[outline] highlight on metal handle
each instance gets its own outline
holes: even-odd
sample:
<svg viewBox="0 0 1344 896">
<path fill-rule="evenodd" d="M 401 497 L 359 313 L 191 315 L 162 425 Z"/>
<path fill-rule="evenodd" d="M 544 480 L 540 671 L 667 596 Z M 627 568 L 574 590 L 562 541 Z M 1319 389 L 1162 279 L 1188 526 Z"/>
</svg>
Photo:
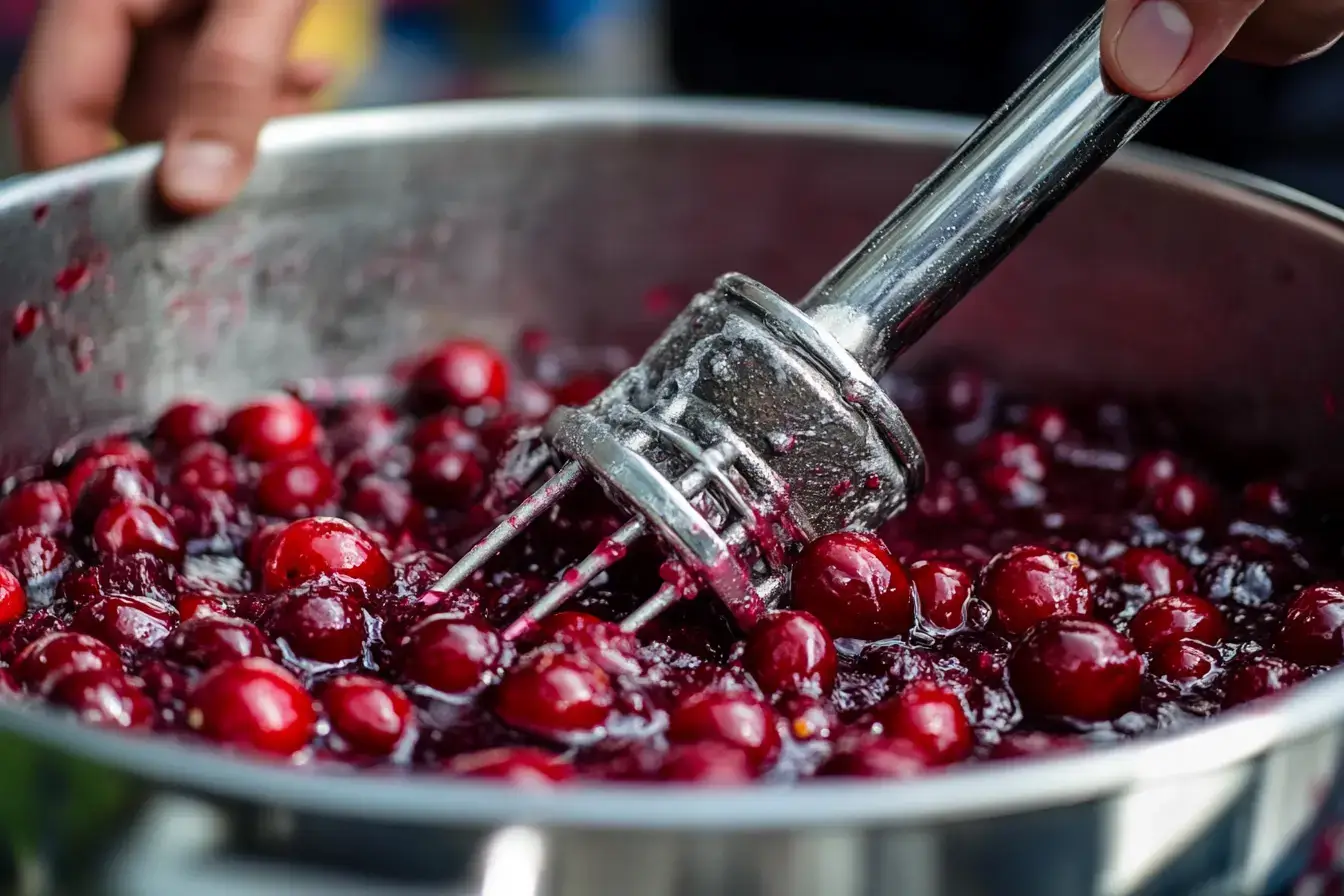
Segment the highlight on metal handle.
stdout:
<svg viewBox="0 0 1344 896">
<path fill-rule="evenodd" d="M 1128 96 L 1112 86 L 1103 71 L 1100 54 L 1101 12 L 1097 12 L 1068 38 L 995 114 L 980 126 L 931 177 L 920 184 L 893 214 L 858 248 L 806 296 L 801 308 L 839 340 L 871 375 L 880 375 L 902 351 L 910 346 L 979 282 L 1054 206 L 1142 128 L 1163 105 Z"/>
</svg>

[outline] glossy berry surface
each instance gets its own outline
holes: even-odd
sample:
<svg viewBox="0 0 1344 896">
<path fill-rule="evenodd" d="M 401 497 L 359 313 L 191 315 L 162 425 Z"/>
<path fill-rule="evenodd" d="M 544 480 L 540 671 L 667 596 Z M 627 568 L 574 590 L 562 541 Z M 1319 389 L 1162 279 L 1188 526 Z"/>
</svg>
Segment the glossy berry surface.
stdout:
<svg viewBox="0 0 1344 896">
<path fill-rule="evenodd" d="M 775 714 L 771 708 L 749 694 L 741 692 L 704 691 L 684 701 L 673 710 L 668 721 L 667 737 L 671 742 L 680 744 L 710 742 L 740 749 L 754 766 L 761 767 L 774 758 L 780 748 L 781 742 Z"/>
<path fill-rule="evenodd" d="M 996 624 L 1010 635 L 1019 636 L 1046 618 L 1089 615 L 1092 609 L 1091 589 L 1078 556 L 1069 552 L 1061 553 L 1034 546 L 1018 546 L 992 559 L 985 570 L 980 594 L 993 610 Z"/>
<path fill-rule="evenodd" d="M 1092 722 L 1114 720 L 1137 705 L 1141 687 L 1142 659 L 1128 639 L 1103 622 L 1075 617 L 1046 619 L 1033 629 L 1014 651 L 1010 667 L 1013 685 L 1026 715 L 1040 718 L 1054 717 Z"/>
<path fill-rule="evenodd" d="M 582 654 L 540 649 L 525 657 L 505 674 L 495 693 L 495 713 L 508 725 L 541 736 L 558 738 L 597 730 L 605 723 L 614 702 L 615 694 L 610 676 L 592 660 Z"/>
<path fill-rule="evenodd" d="M 794 605 L 818 618 L 833 636 L 872 639 L 899 635 L 908 631 L 914 621 L 914 596 L 909 574 L 877 537 L 868 533 L 840 532 L 822 536 L 808 545 L 792 568 L 792 595 Z"/>
<path fill-rule="evenodd" d="M 263 659 L 246 659 L 220 665 L 205 674 L 195 685 L 188 699 L 187 726 L 202 736 L 219 743 L 262 753 L 286 756 L 296 753 L 309 743 L 317 718 L 312 698 L 298 679 L 273 662 Z"/>
<path fill-rule="evenodd" d="M 1344 583 L 1324 583 L 1304 589 L 1289 603 L 1278 639 L 1278 650 L 1286 658 L 1303 665 L 1334 665 L 1344 659 Z"/>
<path fill-rule="evenodd" d="M 361 675 L 344 675 L 329 680 L 321 691 L 321 699 L 335 734 L 339 737 L 342 746 L 355 753 L 374 756 L 385 756 L 391 753 L 403 739 L 413 720 L 413 705 L 402 692 L 383 680 Z"/>
<path fill-rule="evenodd" d="M 496 632 L 480 622 L 459 619 L 454 614 L 439 614 L 430 616 L 412 626 L 396 649 L 398 671 L 405 681 L 446 694 L 458 694 L 474 690 L 491 680 L 498 673 L 504 648 L 502 640 Z"/>
<path fill-rule="evenodd" d="M 874 711 L 875 719 L 880 723 L 885 734 L 906 740 L 915 745 L 932 763 L 945 764 L 961 760 L 969 756 L 974 746 L 974 736 L 961 699 L 951 688 L 931 681 L 916 681 L 907 686 L 898 696 L 879 705 Z"/>
<path fill-rule="evenodd" d="M 261 399 L 236 410 L 227 419 L 224 432 L 225 441 L 245 458 L 256 461 L 269 461 L 291 454 L 303 453 L 316 447 L 321 437 L 318 421 L 312 410 L 298 400 L 286 395 L 277 395 Z"/>
<path fill-rule="evenodd" d="M 1129 635 L 1137 649 L 1146 652 L 1153 650 L 1170 640 L 1189 639 L 1212 645 L 1218 644 L 1227 634 L 1227 625 L 1221 611 L 1212 603 L 1199 597 L 1184 595 L 1170 595 L 1157 598 L 1144 605 L 1130 622 Z"/>
<path fill-rule="evenodd" d="M 746 667 L 758 685 L 767 693 L 774 693 L 799 690 L 829 691 L 835 680 L 837 665 L 835 648 L 827 631 L 815 617 L 800 611 L 777 611 L 759 623 L 748 636 L 743 660 Z"/>
<path fill-rule="evenodd" d="M 263 561 L 262 584 L 267 591 L 276 592 L 305 583 L 317 578 L 336 574 L 362 582 L 370 589 L 386 588 L 392 581 L 392 567 L 382 551 L 367 534 L 345 520 L 333 518 L 317 517 L 297 521 L 281 530 L 268 543 Z"/>
</svg>

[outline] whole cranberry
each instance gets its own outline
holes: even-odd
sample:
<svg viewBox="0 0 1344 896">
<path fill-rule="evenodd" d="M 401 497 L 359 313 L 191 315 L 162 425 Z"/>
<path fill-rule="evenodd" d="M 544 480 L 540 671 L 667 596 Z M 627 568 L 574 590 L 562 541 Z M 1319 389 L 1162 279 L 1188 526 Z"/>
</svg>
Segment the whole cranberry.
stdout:
<svg viewBox="0 0 1344 896">
<path fill-rule="evenodd" d="M 149 554 L 174 565 L 180 564 L 186 552 L 179 537 L 173 520 L 166 511 L 154 504 L 128 501 L 120 501 L 110 506 L 99 515 L 93 529 L 93 544 L 103 556 L 118 557 L 139 553 Z"/>
<path fill-rule="evenodd" d="M 1288 606 L 1278 638 L 1278 650 L 1286 658 L 1303 665 L 1336 665 L 1344 658 L 1344 583 L 1335 582 L 1314 585 L 1300 591 Z"/>
<path fill-rule="evenodd" d="M 756 768 L 747 753 L 742 749 L 716 742 L 705 741 L 674 746 L 665 754 L 656 775 L 661 781 L 719 786 L 728 786 L 748 783 L 756 777 Z"/>
<path fill-rule="evenodd" d="M 71 623 L 72 630 L 91 636 L 116 649 L 129 653 L 136 653 L 154 648 L 164 641 L 177 622 L 177 614 L 174 608 L 152 599 L 119 595 L 111 595 L 86 604 L 75 613 Z"/>
<path fill-rule="evenodd" d="M 464 422 L 458 412 L 450 411 L 433 415 L 424 419 L 417 425 L 410 438 L 410 445 L 415 451 L 419 452 L 432 446 L 445 446 L 452 449 L 469 453 L 474 452 L 480 448 L 480 438 L 478 433 Z"/>
<path fill-rule="evenodd" d="M 268 461 L 287 455 L 309 451 L 318 444 L 321 434 L 317 418 L 307 406 L 291 396 L 282 394 L 262 398 L 237 409 L 228 417 L 224 432 L 225 439 L 234 450 L 251 460 Z"/>
<path fill-rule="evenodd" d="M 881 723 L 885 735 L 908 740 L 921 750 L 931 763 L 938 764 L 953 763 L 966 758 L 974 747 L 975 739 L 961 699 L 952 689 L 933 681 L 924 680 L 911 683 L 896 697 L 884 702 L 874 709 L 875 720 Z"/>
<path fill-rule="evenodd" d="M 918 601 L 918 609 L 923 618 L 938 628 L 948 631 L 960 629 L 966 624 L 965 613 L 966 605 L 972 594 L 973 578 L 969 571 L 960 565 L 938 560 L 920 560 L 910 564 L 909 573 Z"/>
<path fill-rule="evenodd" d="M 1194 578 L 1186 565 L 1166 551 L 1154 548 L 1131 547 L 1113 562 L 1115 571 L 1126 584 L 1144 587 L 1154 597 L 1187 592 L 1194 586 Z"/>
<path fill-rule="evenodd" d="M 271 659 L 272 653 L 270 643 L 257 626 L 244 620 L 224 615 L 211 615 L 186 620 L 171 633 L 164 646 L 164 656 L 183 665 L 203 669 L 209 669 L 227 662 L 255 657 Z"/>
<path fill-rule="evenodd" d="M 1014 731 L 1005 735 L 990 753 L 992 759 L 1002 759 L 1025 758 L 1071 751 L 1081 748 L 1085 743 L 1073 736 L 1033 731 Z"/>
<path fill-rule="evenodd" d="M 914 621 L 914 594 L 909 575 L 874 534 L 842 531 L 822 536 L 809 544 L 795 561 L 792 571 L 792 592 L 795 607 L 812 614 L 835 637 L 875 639 L 903 634 L 909 630 Z"/>
<path fill-rule="evenodd" d="M 298 657 L 320 663 L 342 663 L 356 659 L 362 654 L 366 636 L 365 618 L 358 592 L 362 589 L 359 583 L 334 576 L 305 582 L 282 593 L 274 599 L 262 618 L 261 627 L 271 637 L 287 646 Z"/>
<path fill-rule="evenodd" d="M 748 636 L 743 657 L 744 664 L 762 690 L 768 694 L 803 689 L 815 689 L 823 694 L 830 690 L 836 678 L 837 655 L 831 638 L 820 622 L 809 613 L 798 611 L 775 611 L 757 624 Z"/>
<path fill-rule="evenodd" d="M 189 591 L 178 595 L 175 602 L 181 620 L 183 624 L 191 620 L 216 616 L 227 616 L 231 613 L 229 603 L 219 595 L 200 591 Z"/>
<path fill-rule="evenodd" d="M 291 523 L 277 533 L 266 547 L 262 571 L 262 584 L 266 591 L 275 592 L 327 575 L 337 574 L 363 582 L 372 591 L 388 587 L 392 582 L 392 566 L 380 548 L 363 532 L 347 521 L 328 517 L 313 517 Z"/>
<path fill-rule="evenodd" d="M 1237 660 L 1229 670 L 1223 683 L 1224 695 L 1222 706 L 1228 708 L 1280 692 L 1306 679 L 1306 673 L 1294 663 L 1271 655 L 1260 654 Z"/>
<path fill-rule="evenodd" d="M 409 478 L 414 496 L 429 506 L 447 508 L 461 508 L 477 497 L 484 483 L 484 472 L 472 454 L 438 443 L 424 449 L 416 455 L 409 474 Z"/>
<path fill-rule="evenodd" d="M 113 466 L 100 469 L 91 475 L 75 498 L 72 516 L 75 526 L 84 530 L 90 529 L 105 510 L 114 504 L 122 502 L 155 503 L 155 487 L 146 476 L 137 470 Z"/>
<path fill-rule="evenodd" d="M 0 536 L 0 566 L 15 574 L 28 588 L 47 581 L 64 566 L 70 557 L 63 542 L 55 537 L 35 530 L 24 529 Z"/>
<path fill-rule="evenodd" d="M 898 736 L 857 740 L 836 751 L 816 772 L 819 777 L 891 778 L 896 779 L 914 777 L 927 772 L 930 768 L 930 760 L 918 746 Z"/>
<path fill-rule="evenodd" d="M 1160 487 L 1174 479 L 1180 471 L 1180 460 L 1174 452 L 1164 450 L 1146 453 L 1135 459 L 1130 468 L 1129 475 L 1129 485 L 1132 491 L 1139 495 L 1151 495 Z"/>
<path fill-rule="evenodd" d="M 4 568 L 0 568 L 0 625 L 6 625 L 16 622 L 23 616 L 27 609 L 27 599 L 22 583 L 15 574 Z"/>
<path fill-rule="evenodd" d="M 179 488 L 195 491 L 220 491 L 231 494 L 237 489 L 238 478 L 232 459 L 223 446 L 213 442 L 200 442 L 186 448 L 178 458 L 173 475 L 173 484 Z"/>
<path fill-rule="evenodd" d="M 1151 675 L 1179 685 L 1189 684 L 1205 680 L 1221 666 L 1221 656 L 1215 648 L 1194 640 L 1181 638 L 1162 642 L 1151 655 L 1148 668 Z"/>
<path fill-rule="evenodd" d="M 122 660 L 113 649 L 95 638 L 84 634 L 65 632 L 54 632 L 32 642 L 19 654 L 12 667 L 15 677 L 31 691 L 45 695 L 63 678 L 78 672 L 97 670 L 123 670 Z"/>
<path fill-rule="evenodd" d="M 416 368 L 412 376 L 413 389 L 421 399 L 436 406 L 463 408 L 488 404 L 501 405 L 507 396 L 509 384 L 509 370 L 503 358 L 492 348 L 483 342 L 463 339 L 445 342 Z"/>
<path fill-rule="evenodd" d="M 501 747 L 455 756 L 444 767 L 449 774 L 461 776 L 505 781 L 512 785 L 527 787 L 547 787 L 573 778 L 573 768 L 561 758 L 534 747 Z"/>
<path fill-rule="evenodd" d="M 1009 668 L 1011 685 L 1028 717 L 1058 717 L 1089 721 L 1114 720 L 1134 707 L 1140 695 L 1142 659 L 1127 639 L 1105 623 L 1085 618 L 1049 618 L 1034 627 L 1012 655 Z"/>
<path fill-rule="evenodd" d="M 73 673 L 60 679 L 51 691 L 50 698 L 52 702 L 75 711 L 83 722 L 100 727 L 122 729 L 147 727 L 153 719 L 154 707 L 150 698 L 119 669 L 95 669 Z"/>
<path fill-rule="evenodd" d="M 256 506 L 262 513 L 294 519 L 311 515 L 334 502 L 338 493 L 334 473 L 326 462 L 314 456 L 300 455 L 272 460 L 263 469 L 256 485 Z"/>
<path fill-rule="evenodd" d="M 1134 644 L 1145 653 L 1153 650 L 1165 642 L 1173 639 L 1188 638 L 1211 645 L 1219 643 L 1228 633 L 1227 623 L 1217 606 L 1201 598 L 1188 595 L 1169 595 L 1154 599 L 1142 607 L 1129 623 L 1129 635 Z"/>
<path fill-rule="evenodd" d="M 26 529 L 48 532 L 60 532 L 69 524 L 71 516 L 71 500 L 68 490 L 61 482 L 39 480 L 23 484 L 0 500 L 0 534 Z"/>
<path fill-rule="evenodd" d="M 1159 522 L 1168 529 L 1185 529 L 1205 524 L 1216 510 L 1217 496 L 1212 487 L 1197 477 L 1187 474 L 1179 474 L 1154 490 L 1152 497 L 1152 509 Z"/>
<path fill-rule="evenodd" d="M 374 525 L 396 530 L 405 524 L 410 514 L 413 502 L 409 491 L 403 483 L 370 476 L 362 481 L 350 491 L 343 504 L 347 510 Z"/>
<path fill-rule="evenodd" d="M 501 720 L 513 727 L 536 735 L 553 737 L 592 731 L 603 725 L 615 700 L 615 692 L 608 674 L 584 654 L 542 649 L 530 653 L 505 674 L 494 694 L 494 711 Z"/>
<path fill-rule="evenodd" d="M 747 692 L 702 691 L 679 703 L 669 713 L 667 737 L 671 743 L 685 744 L 709 741 L 741 749 L 754 767 L 760 768 L 774 759 L 781 745 L 776 716 L 772 709 Z"/>
<path fill-rule="evenodd" d="M 396 668 L 404 680 L 448 695 L 469 692 L 488 682 L 499 671 L 503 654 L 503 643 L 497 632 L 482 623 L 461 619 L 452 614 L 436 614 L 424 619 L 409 629 L 403 642 L 397 650 Z"/>
<path fill-rule="evenodd" d="M 1070 426 L 1068 418 L 1062 409 L 1052 405 L 1036 405 L 1029 410 L 1023 424 L 1024 430 L 1042 443 L 1055 444 L 1063 440 L 1067 434 Z"/>
<path fill-rule="evenodd" d="M 276 537 L 291 524 L 283 522 L 271 522 L 263 525 L 256 529 L 248 536 L 242 553 L 248 568 L 256 580 L 260 580 L 263 576 L 266 559 L 270 548 Z"/>
<path fill-rule="evenodd" d="M 185 400 L 172 405 L 161 414 L 156 423 L 154 430 L 154 438 L 166 447 L 181 450 L 197 443 L 213 439 L 225 425 L 225 418 L 222 410 L 207 400 Z"/>
<path fill-rule="evenodd" d="M 1003 631 L 1013 636 L 1021 635 L 1037 623 L 1048 618 L 1089 615 L 1093 608 L 1092 591 L 1078 557 L 1072 553 L 1057 553 L 1038 546 L 1020 545 L 994 557 L 984 569 L 979 595 L 993 608 L 995 621 Z"/>
<path fill-rule="evenodd" d="M 322 688 L 321 699 L 335 733 L 347 749 L 359 754 L 371 756 L 384 756 L 392 753 L 407 731 L 412 721 L 413 707 L 405 695 L 392 685 L 382 680 L 360 675 L 343 675 L 332 679 Z"/>
<path fill-rule="evenodd" d="M 278 665 L 266 659 L 252 658 L 222 664 L 205 673 L 188 695 L 187 726 L 212 741 L 264 753 L 285 756 L 294 754 L 308 744 L 318 720 L 313 700 L 297 679 Z"/>
<path fill-rule="evenodd" d="M 151 481 L 155 473 L 153 460 L 146 448 L 138 443 L 119 437 L 94 445 L 77 455 L 77 459 L 65 478 L 65 485 L 72 500 L 79 496 L 88 480 L 94 473 L 109 467 L 118 467 L 135 470 Z"/>
<path fill-rule="evenodd" d="M 583 653 L 612 675 L 640 673 L 640 666 L 637 656 L 639 649 L 638 639 L 632 634 L 621 630 L 618 625 L 601 620 L 589 614 L 575 611 L 562 611 L 543 618 L 528 637 L 528 643 L 536 645 L 551 644 L 560 646 L 568 650 Z"/>
</svg>

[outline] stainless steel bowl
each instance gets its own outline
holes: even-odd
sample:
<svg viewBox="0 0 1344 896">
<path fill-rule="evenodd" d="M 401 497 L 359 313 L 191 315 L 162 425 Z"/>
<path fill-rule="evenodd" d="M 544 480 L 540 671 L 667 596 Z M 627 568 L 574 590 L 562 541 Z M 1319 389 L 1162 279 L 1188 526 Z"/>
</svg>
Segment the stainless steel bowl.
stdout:
<svg viewBox="0 0 1344 896">
<path fill-rule="evenodd" d="M 149 181 L 157 153 L 143 149 L 0 187 L 0 309 L 51 303 L 50 320 L 23 342 L 0 332 L 0 474 L 40 459 L 74 434 L 154 412 L 176 393 L 200 391 L 226 401 L 297 375 L 370 371 L 453 331 L 507 342 L 522 324 L 541 325 L 566 339 L 600 344 L 647 339 L 657 328 L 637 299 L 651 285 L 704 286 L 719 272 L 737 268 L 798 296 L 897 202 L 965 132 L 965 122 L 925 116 L 750 103 L 543 103 L 458 105 L 317 117 L 274 125 L 247 196 L 211 220 L 171 222 L 155 208 Z M 11 849 L 0 861 L 8 892 L 133 894 L 288 893 L 470 893 L 482 896 L 923 896 L 1262 893 L 1292 878 L 1338 800 L 1344 677 L 1333 673 L 1286 696 L 1184 733 L 1066 758 L 970 769 L 907 783 L 817 783 L 791 788 L 709 791 L 586 786 L 542 794 L 438 779 L 324 773 L 271 767 L 189 745 L 101 734 L 40 711 L 0 708 L 0 821 Z M 1057 213 L 990 282 L 939 327 L 919 354 L 969 352 L 1014 380 L 1163 394 L 1217 409 L 1201 420 L 1229 442 L 1278 441 L 1323 474 L 1339 475 L 1344 432 L 1327 396 L 1344 389 L 1339 287 L 1344 281 L 1344 215 L 1275 185 L 1163 155 L 1132 152 L 1108 168 Z M 69 264 L 89 263 L 86 286 L 67 295 L 53 284 Z M 92 345 L 93 367 L 79 374 L 70 343 Z"/>
</svg>

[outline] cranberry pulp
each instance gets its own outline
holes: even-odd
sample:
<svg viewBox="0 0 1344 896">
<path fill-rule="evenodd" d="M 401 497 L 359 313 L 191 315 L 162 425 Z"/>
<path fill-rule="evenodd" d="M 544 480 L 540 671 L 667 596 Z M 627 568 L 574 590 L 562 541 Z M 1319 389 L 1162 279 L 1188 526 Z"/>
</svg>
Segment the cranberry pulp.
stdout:
<svg viewBox="0 0 1344 896">
<path fill-rule="evenodd" d="M 1106 402 L 1064 407 L 1018 400 L 972 369 L 889 381 L 932 459 L 927 489 L 881 531 L 828 533 L 794 557 L 790 592 L 748 633 L 708 594 L 687 598 L 632 635 L 617 624 L 661 585 L 669 564 L 657 543 L 638 542 L 568 605 L 511 641 L 503 632 L 566 569 L 609 537 L 625 519 L 595 487 L 580 487 L 455 593 L 429 590 L 468 545 L 521 498 L 506 469 L 510 434 L 564 403 L 589 399 L 611 376 L 539 344 L 510 359 L 479 342 L 448 342 L 412 365 L 398 397 L 304 400 L 302 392 L 257 397 L 232 410 L 185 398 L 140 432 L 100 438 L 5 486 L 0 507 L 0 700 L 46 702 L 95 726 L 153 731 L 294 764 L 330 763 L 549 786 L 583 780 L 671 782 L 709 786 L 843 776 L 900 778 L 1113 742 L 1192 722 L 1299 683 L 1344 660 L 1344 600 L 1337 517 L 1285 470 L 1203 449 L 1145 409 Z"/>
</svg>

